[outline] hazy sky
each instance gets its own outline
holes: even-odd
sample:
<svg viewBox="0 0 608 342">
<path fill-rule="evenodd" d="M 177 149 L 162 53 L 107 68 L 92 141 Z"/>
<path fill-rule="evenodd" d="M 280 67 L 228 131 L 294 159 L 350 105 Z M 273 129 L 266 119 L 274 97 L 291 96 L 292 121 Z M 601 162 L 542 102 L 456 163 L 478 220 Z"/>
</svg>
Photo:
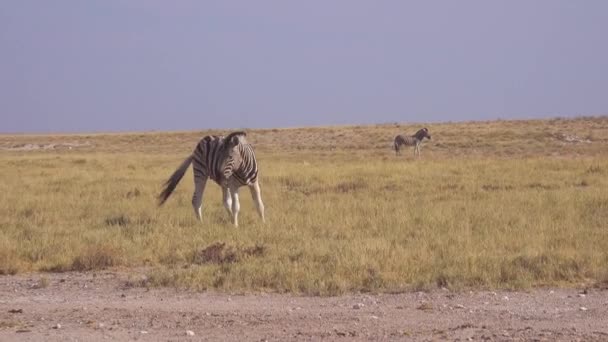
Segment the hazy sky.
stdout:
<svg viewBox="0 0 608 342">
<path fill-rule="evenodd" d="M 326 1 L 248 0 L 236 1 L 84 0 L 0 0 L 0 132 L 66 132 L 91 131 L 178 130 L 217 128 L 247 128 L 400 122 L 452 121 L 608 114 L 608 0 L 415 1 L 335 0 Z"/>
</svg>

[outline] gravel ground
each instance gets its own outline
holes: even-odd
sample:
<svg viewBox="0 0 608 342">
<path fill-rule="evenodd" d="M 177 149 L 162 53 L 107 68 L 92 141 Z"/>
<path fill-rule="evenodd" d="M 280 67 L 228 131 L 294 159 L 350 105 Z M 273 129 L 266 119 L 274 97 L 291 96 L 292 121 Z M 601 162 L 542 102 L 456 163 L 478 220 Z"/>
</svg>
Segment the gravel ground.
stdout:
<svg viewBox="0 0 608 342">
<path fill-rule="evenodd" d="M 608 291 L 596 289 L 538 289 L 527 292 L 490 291 L 454 292 L 443 290 L 380 295 L 354 294 L 335 297 L 307 297 L 278 294 L 249 294 L 241 295 L 210 292 L 200 293 L 171 289 L 150 289 L 130 286 L 134 276 L 119 272 L 97 272 L 91 273 L 31 274 L 12 276 L 0 276 L 0 341 L 81 341 L 130 340 L 153 341 L 207 341 L 228 340 L 251 341 L 320 340 L 419 340 L 564 341 L 608 341 Z"/>
</svg>

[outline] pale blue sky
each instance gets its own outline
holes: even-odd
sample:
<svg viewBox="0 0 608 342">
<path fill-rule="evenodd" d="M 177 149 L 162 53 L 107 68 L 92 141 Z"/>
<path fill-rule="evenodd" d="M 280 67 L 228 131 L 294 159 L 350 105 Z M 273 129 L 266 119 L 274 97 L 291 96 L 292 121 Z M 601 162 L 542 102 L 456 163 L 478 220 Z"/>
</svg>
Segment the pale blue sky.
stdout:
<svg viewBox="0 0 608 342">
<path fill-rule="evenodd" d="M 303 1 L 265 1 L 55 0 L 0 0 L 0 132 L 69 132 L 166 130 L 196 130 L 212 128 L 249 128 L 397 122 L 429 122 L 608 114 L 608 1 L 529 0 L 495 1 L 361 1 L 357 0 Z"/>
</svg>

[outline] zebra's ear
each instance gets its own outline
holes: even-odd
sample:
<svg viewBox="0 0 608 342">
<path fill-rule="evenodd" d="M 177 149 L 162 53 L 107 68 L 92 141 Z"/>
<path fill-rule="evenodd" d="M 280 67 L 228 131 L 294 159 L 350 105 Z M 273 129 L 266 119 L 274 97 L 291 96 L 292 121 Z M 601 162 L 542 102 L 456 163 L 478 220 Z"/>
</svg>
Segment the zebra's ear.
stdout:
<svg viewBox="0 0 608 342">
<path fill-rule="evenodd" d="M 242 131 L 237 131 L 239 132 L 233 132 L 228 135 L 225 139 L 225 140 L 230 146 L 234 146 L 238 145 L 240 141 L 240 137 L 245 137 L 246 135 L 246 133 Z"/>
<path fill-rule="evenodd" d="M 239 136 L 234 136 L 229 140 L 229 144 L 232 146 L 234 146 L 238 145 L 239 141 Z"/>
</svg>

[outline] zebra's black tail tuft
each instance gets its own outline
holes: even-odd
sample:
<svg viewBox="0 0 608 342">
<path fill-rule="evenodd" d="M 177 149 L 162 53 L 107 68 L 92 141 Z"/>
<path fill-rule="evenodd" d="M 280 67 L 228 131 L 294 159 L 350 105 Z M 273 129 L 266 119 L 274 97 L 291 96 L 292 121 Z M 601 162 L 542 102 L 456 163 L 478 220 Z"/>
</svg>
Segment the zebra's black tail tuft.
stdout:
<svg viewBox="0 0 608 342">
<path fill-rule="evenodd" d="M 191 155 L 182 163 L 165 183 L 164 185 L 165 187 L 163 191 L 159 194 L 158 199 L 158 205 L 160 206 L 164 204 L 176 187 L 180 181 L 183 177 L 187 169 L 191 164 L 193 159 L 193 155 Z"/>
</svg>

